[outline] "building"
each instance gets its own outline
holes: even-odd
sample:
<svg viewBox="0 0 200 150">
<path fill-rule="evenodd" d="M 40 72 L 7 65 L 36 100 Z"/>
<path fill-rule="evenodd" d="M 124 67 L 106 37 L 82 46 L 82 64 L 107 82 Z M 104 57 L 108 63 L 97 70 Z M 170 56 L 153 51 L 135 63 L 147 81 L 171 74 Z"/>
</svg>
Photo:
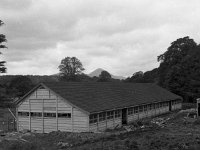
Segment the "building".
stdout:
<svg viewBox="0 0 200 150">
<path fill-rule="evenodd" d="M 102 131 L 108 128 L 114 128 L 134 121 L 142 118 L 154 116 L 168 112 L 173 110 L 180 109 L 182 105 L 182 98 L 154 84 L 146 83 L 115 83 L 83 82 L 71 82 L 61 83 L 42 83 L 34 88 L 21 99 L 17 102 L 17 113 L 18 131 L 26 129 L 33 131 L 44 133 L 60 130 L 60 131 L 79 132 L 89 132 Z"/>
</svg>

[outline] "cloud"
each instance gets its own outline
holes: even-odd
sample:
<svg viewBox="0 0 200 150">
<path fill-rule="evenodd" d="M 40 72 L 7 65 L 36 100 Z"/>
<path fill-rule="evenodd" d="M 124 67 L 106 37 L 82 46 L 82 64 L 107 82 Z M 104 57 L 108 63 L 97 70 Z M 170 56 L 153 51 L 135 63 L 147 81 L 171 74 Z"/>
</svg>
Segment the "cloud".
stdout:
<svg viewBox="0 0 200 150">
<path fill-rule="evenodd" d="M 8 41 L 7 45 L 9 49 L 4 51 L 3 59 L 7 61 L 8 74 L 53 74 L 58 72 L 57 67 L 62 59 L 67 56 L 75 56 L 81 60 L 85 68 L 87 73 L 97 68 L 103 68 L 114 74 L 119 75 L 130 76 L 135 72 L 140 70 L 145 71 L 150 70 L 158 66 L 157 60 L 157 56 L 163 53 L 173 41 L 180 37 L 189 36 L 199 43 L 200 39 L 197 31 L 200 30 L 199 25 L 200 21 L 198 20 L 200 12 L 199 8 L 200 4 L 199 0 L 193 0 L 191 3 L 186 0 L 174 0 L 164 1 L 156 0 L 152 1 L 144 0 L 109 0 L 105 1 L 97 0 L 61 0 L 57 1 L 41 0 L 0 0 L 0 13 L 6 25 L 1 28 L 0 32 L 6 34 Z"/>
</svg>

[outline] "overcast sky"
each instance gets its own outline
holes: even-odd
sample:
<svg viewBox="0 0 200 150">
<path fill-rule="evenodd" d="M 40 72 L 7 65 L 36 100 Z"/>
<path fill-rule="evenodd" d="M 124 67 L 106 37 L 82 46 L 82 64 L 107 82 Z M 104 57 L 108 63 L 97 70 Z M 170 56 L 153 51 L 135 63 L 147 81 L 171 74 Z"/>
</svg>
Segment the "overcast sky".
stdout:
<svg viewBox="0 0 200 150">
<path fill-rule="evenodd" d="M 157 60 L 157 56 L 165 52 L 170 43 L 181 37 L 189 36 L 199 43 L 200 41 L 200 0 L 106 0 L 0 0 L 0 20 L 4 21 L 5 25 L 0 28 L 0 32 L 7 36 L 7 43 L 8 49 L 0 50 L 3 54 L 0 58 L 7 61 L 6 65 L 8 69 L 7 74 L 21 74 L 48 75 L 58 73 L 58 66 L 63 58 L 68 56 L 70 57 L 75 56 L 81 61 L 87 74 L 97 68 L 102 68 L 115 75 L 130 76 L 137 71 L 147 71 L 159 66 Z"/>
</svg>

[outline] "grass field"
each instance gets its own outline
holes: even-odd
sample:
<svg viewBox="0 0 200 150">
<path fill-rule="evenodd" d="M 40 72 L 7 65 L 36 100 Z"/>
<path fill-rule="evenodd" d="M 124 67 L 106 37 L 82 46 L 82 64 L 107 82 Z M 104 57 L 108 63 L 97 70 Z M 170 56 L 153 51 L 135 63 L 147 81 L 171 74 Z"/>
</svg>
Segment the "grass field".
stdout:
<svg viewBox="0 0 200 150">
<path fill-rule="evenodd" d="M 152 118 L 141 120 L 141 123 L 147 127 L 141 128 L 136 129 L 138 130 L 128 132 L 123 128 L 116 130 L 110 130 L 109 132 L 101 133 L 82 133 L 56 132 L 52 132 L 48 134 L 24 133 L 15 133 L 15 135 L 8 135 L 8 139 L 4 138 L 0 138 L 0 150 L 56 150 L 60 149 L 79 150 L 143 150 L 200 150 L 200 119 L 187 118 L 187 112 L 183 111 L 184 112 L 173 112 L 163 115 L 157 117 L 158 121 L 160 118 L 168 120 L 161 126 L 156 124 L 152 124 Z M 13 140 L 9 140 L 9 137 L 12 138 L 16 136 Z"/>
</svg>

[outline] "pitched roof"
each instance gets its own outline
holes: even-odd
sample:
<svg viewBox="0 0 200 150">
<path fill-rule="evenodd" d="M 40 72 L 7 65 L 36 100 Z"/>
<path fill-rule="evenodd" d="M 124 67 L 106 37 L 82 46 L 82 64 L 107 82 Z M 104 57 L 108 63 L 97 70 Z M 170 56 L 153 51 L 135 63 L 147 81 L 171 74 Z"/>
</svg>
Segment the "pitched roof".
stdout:
<svg viewBox="0 0 200 150">
<path fill-rule="evenodd" d="M 154 84 L 148 83 L 125 83 L 95 82 L 58 82 L 54 83 L 43 83 L 43 85 L 47 87 L 66 100 L 72 104 L 90 113 L 98 112 L 106 110 L 128 107 L 136 105 L 145 104 L 154 102 L 158 102 L 178 99 L 182 99 L 181 97 L 170 92 Z"/>
</svg>

